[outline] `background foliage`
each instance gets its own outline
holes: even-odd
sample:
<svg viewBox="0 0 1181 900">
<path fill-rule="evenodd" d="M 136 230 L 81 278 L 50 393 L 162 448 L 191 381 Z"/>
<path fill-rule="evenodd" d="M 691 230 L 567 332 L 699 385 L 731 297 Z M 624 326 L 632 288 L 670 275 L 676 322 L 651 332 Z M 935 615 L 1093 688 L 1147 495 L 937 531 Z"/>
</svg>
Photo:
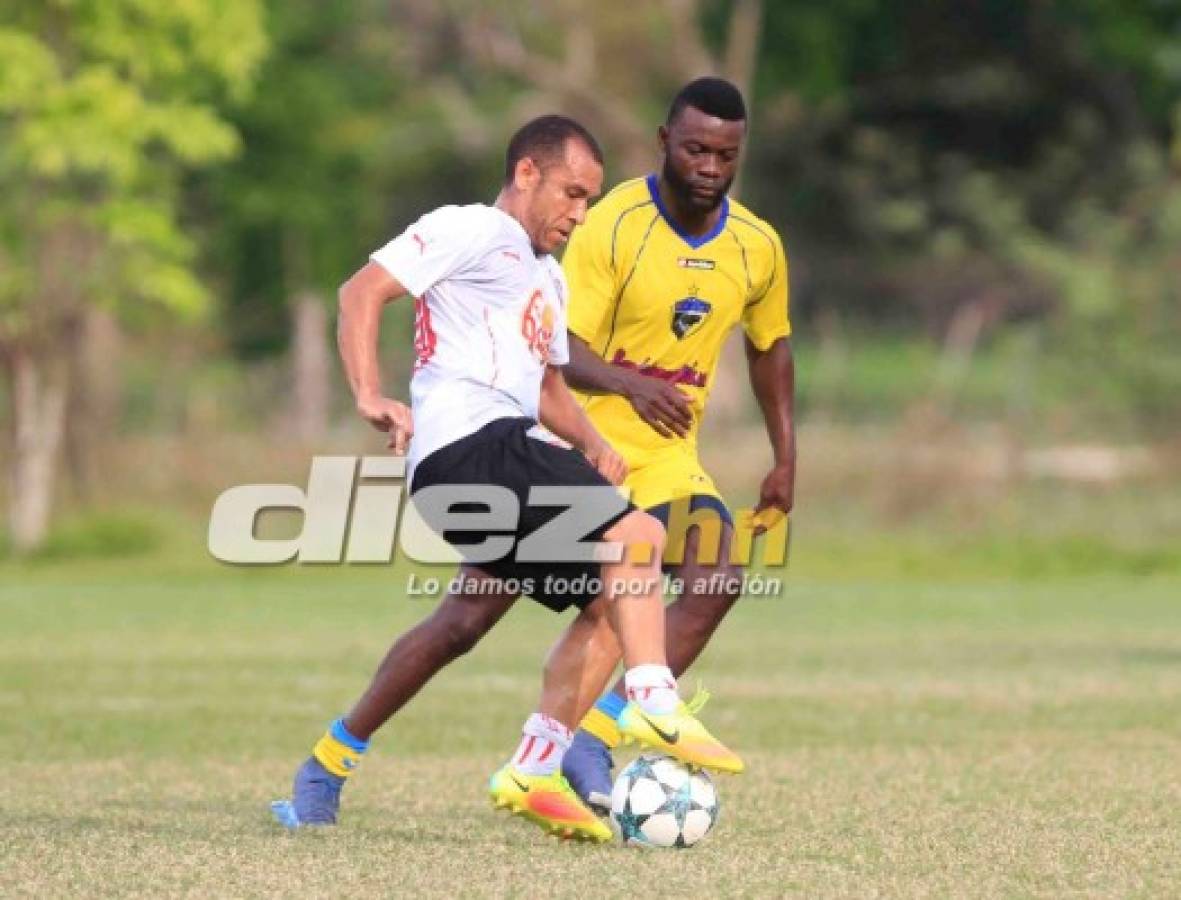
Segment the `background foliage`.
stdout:
<svg viewBox="0 0 1181 900">
<path fill-rule="evenodd" d="M 741 195 L 785 234 L 790 257 L 804 422 L 897 423 L 921 441 L 949 424 L 996 426 L 1008 443 L 1170 441 L 1181 422 L 1181 249 L 1181 143 L 1181 5 L 1150 0 L 970 0 L 963 2 L 721 0 L 408 2 L 60 0 L 38 3 L 0 2 L 0 339 L 7 495 L 15 509 L 29 477 L 21 448 L 34 447 L 70 476 L 49 486 L 57 507 L 91 506 L 138 436 L 202 438 L 236 433 L 321 447 L 352 426 L 330 351 L 334 288 L 378 246 L 428 207 L 494 196 L 505 138 L 529 115 L 560 108 L 587 121 L 607 146 L 611 180 L 641 173 L 655 165 L 654 131 L 676 86 L 705 71 L 726 73 L 747 88 L 753 119 Z M 399 385 L 407 370 L 408 309 L 394 307 L 387 326 L 389 383 Z M 715 416 L 730 426 L 754 420 L 742 385 L 716 397 Z"/>
</svg>

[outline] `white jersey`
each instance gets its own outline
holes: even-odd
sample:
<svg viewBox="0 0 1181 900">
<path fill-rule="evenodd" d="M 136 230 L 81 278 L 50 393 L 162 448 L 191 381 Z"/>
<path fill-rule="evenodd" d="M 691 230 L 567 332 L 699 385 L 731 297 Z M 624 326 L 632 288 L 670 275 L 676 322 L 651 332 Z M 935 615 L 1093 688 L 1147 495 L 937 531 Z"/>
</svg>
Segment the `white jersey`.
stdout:
<svg viewBox="0 0 1181 900">
<path fill-rule="evenodd" d="M 567 285 L 560 266 L 550 255 L 536 256 L 526 231 L 516 219 L 496 207 L 477 204 L 465 206 L 446 206 L 427 214 L 371 256 L 415 297 L 415 365 L 410 388 L 414 430 L 408 456 L 408 478 L 418 463 L 431 453 L 474 432 L 495 419 L 509 417 L 539 418 L 540 387 L 547 364 L 562 365 L 569 361 L 566 322 Z"/>
</svg>

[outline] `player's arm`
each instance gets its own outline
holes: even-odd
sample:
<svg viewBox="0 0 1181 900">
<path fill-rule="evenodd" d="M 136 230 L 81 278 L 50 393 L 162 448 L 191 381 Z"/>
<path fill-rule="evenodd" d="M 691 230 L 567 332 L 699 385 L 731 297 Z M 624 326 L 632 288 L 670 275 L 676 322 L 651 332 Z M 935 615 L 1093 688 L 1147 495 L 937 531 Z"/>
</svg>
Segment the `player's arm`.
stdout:
<svg viewBox="0 0 1181 900">
<path fill-rule="evenodd" d="M 774 457 L 774 465 L 762 482 L 757 511 L 772 510 L 788 513 L 793 507 L 796 464 L 796 445 L 794 425 L 794 362 L 790 340 L 788 264 L 779 236 L 772 232 L 768 279 L 763 291 L 744 307 L 743 317 L 749 373 L 752 387 L 763 414 Z M 768 525 L 773 521 L 768 515 L 761 524 Z"/>
<path fill-rule="evenodd" d="M 570 363 L 564 368 L 570 384 L 589 393 L 610 393 L 626 397 L 641 418 L 665 438 L 674 435 L 683 437 L 693 425 L 688 397 L 674 386 L 660 379 L 632 370 L 610 364 L 592 350 L 584 340 L 570 333 Z"/>
<path fill-rule="evenodd" d="M 791 511 L 794 501 L 794 488 L 796 468 L 796 443 L 794 423 L 794 404 L 795 382 L 794 360 L 789 337 L 780 337 L 762 351 L 747 337 L 745 345 L 752 388 L 763 414 L 774 457 L 774 466 L 762 483 L 757 511 L 775 507 L 785 513 Z"/>
<path fill-rule="evenodd" d="M 381 385 L 378 346 L 381 313 L 385 304 L 408 293 L 407 289 L 384 268 L 373 262 L 368 262 L 341 286 L 338 293 L 339 309 L 337 341 L 339 351 L 358 412 L 377 429 L 389 433 L 389 447 L 398 455 L 405 454 L 413 429 L 411 411 L 406 405 L 384 396 Z"/>
<path fill-rule="evenodd" d="M 615 452 L 595 428 L 569 390 L 561 368 L 550 365 L 543 376 L 540 400 L 540 422 L 549 430 L 570 443 L 580 450 L 605 478 L 614 484 L 620 484 L 627 475 L 627 467 L 622 457 Z"/>
<path fill-rule="evenodd" d="M 664 437 L 684 436 L 691 427 L 692 421 L 688 398 L 675 387 L 659 379 L 610 364 L 592 350 L 585 339 L 594 340 L 619 300 L 622 287 L 612 248 L 618 219 L 607 206 L 601 204 L 589 212 L 586 224 L 575 230 L 563 258 L 563 267 L 570 286 L 569 335 L 569 358 L 565 372 L 570 385 L 589 393 L 608 393 L 626 397 L 643 420 Z"/>
</svg>

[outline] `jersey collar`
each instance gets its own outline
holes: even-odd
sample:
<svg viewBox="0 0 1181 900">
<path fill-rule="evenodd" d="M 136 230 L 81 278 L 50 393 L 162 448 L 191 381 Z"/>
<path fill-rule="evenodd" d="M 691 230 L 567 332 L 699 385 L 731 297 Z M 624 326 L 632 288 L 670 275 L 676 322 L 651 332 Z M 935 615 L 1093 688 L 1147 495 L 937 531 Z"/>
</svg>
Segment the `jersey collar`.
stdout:
<svg viewBox="0 0 1181 900">
<path fill-rule="evenodd" d="M 702 236 L 694 236 L 683 231 L 674 221 L 665 207 L 659 192 L 658 178 L 655 172 L 647 176 L 646 182 L 651 197 L 659 212 L 670 228 L 687 244 L 693 249 L 697 249 L 711 241 L 722 233 L 728 220 L 729 208 L 729 201 L 728 196 L 723 198 L 720 217 L 714 228 Z"/>
<path fill-rule="evenodd" d="M 522 223 L 514 216 L 494 204 L 487 208 L 491 208 L 509 223 L 519 241 L 523 243 L 524 247 L 528 250 L 530 256 L 540 261 L 547 258 L 551 258 L 553 254 L 539 254 L 534 250 L 529 236 Z"/>
</svg>

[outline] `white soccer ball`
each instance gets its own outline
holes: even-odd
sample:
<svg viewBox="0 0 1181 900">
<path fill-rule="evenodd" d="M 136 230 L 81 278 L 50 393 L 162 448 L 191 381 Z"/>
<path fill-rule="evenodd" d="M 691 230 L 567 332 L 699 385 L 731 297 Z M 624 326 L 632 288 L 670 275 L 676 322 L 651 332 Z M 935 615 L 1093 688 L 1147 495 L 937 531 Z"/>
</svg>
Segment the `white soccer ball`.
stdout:
<svg viewBox="0 0 1181 900">
<path fill-rule="evenodd" d="M 611 798 L 610 823 L 624 844 L 668 848 L 686 848 L 694 845 L 708 833 L 717 821 L 720 805 L 713 781 L 706 772 L 692 770 L 673 758 L 658 754 L 644 754 L 627 766 L 615 781 Z"/>
</svg>

